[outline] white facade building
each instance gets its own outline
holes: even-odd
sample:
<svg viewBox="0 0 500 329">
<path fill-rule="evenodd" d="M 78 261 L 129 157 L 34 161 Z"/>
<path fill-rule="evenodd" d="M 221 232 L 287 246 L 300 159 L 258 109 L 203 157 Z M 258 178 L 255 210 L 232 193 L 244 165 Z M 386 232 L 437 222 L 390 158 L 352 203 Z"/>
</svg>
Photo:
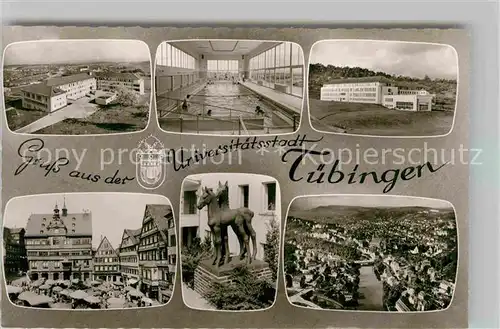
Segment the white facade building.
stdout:
<svg viewBox="0 0 500 329">
<path fill-rule="evenodd" d="M 229 206 L 233 209 L 241 207 L 247 207 L 255 213 L 252 222 L 252 226 L 256 232 L 257 242 L 257 252 L 256 259 L 264 260 L 264 244 L 266 240 L 266 235 L 270 221 L 274 218 L 279 223 L 281 218 L 279 185 L 276 180 L 268 176 L 243 174 L 202 174 L 190 176 L 184 180 L 180 208 L 181 212 L 180 219 L 182 246 L 188 246 L 195 237 L 199 237 L 203 242 L 206 236 L 211 236 L 210 230 L 208 226 L 207 206 L 201 210 L 197 209 L 198 198 L 197 191 L 204 187 L 212 188 L 216 192 L 219 180 L 223 185 L 228 180 L 229 190 Z M 232 255 L 239 255 L 239 244 L 236 236 L 231 228 L 229 228 L 229 247 Z M 249 247 L 253 250 L 252 242 Z"/>
<path fill-rule="evenodd" d="M 115 91 L 120 88 L 123 88 L 134 91 L 141 95 L 145 94 L 144 79 L 135 74 L 131 73 L 124 73 L 104 72 L 100 72 L 96 74 L 98 90 L 109 91 Z"/>
<path fill-rule="evenodd" d="M 63 107 L 67 105 L 67 100 L 65 91 L 57 88 L 47 86 L 41 82 L 40 84 L 27 85 L 26 87 L 22 88 L 22 107 L 27 109 L 38 110 L 49 112 L 52 112 Z"/>
<path fill-rule="evenodd" d="M 22 88 L 23 97 L 22 102 L 24 108 L 40 110 L 48 112 L 52 112 L 67 106 L 70 102 L 84 97 L 98 90 L 108 91 L 112 92 L 121 87 L 134 91 L 141 95 L 145 93 L 144 88 L 144 79 L 132 73 L 99 73 L 95 75 L 91 72 L 53 78 L 47 80 L 41 83 L 29 85 Z M 117 97 L 109 93 L 109 97 L 103 97 L 95 101 L 102 105 L 107 105 Z"/>
<path fill-rule="evenodd" d="M 68 104 L 68 101 L 75 100 L 83 97 L 92 91 L 95 90 L 97 85 L 95 77 L 87 73 L 58 77 L 49 79 L 41 83 L 29 85 L 22 88 L 23 97 L 22 102 L 23 108 L 40 110 L 48 112 L 52 112 L 64 107 Z"/>
<path fill-rule="evenodd" d="M 97 83 L 95 77 L 90 73 L 80 73 L 75 75 L 59 77 L 49 79 L 44 83 L 48 86 L 52 87 L 56 87 L 66 92 L 66 96 L 68 100 L 76 100 L 84 97 L 92 91 L 97 89 Z"/>
<path fill-rule="evenodd" d="M 432 111 L 432 102 L 435 95 L 431 94 L 424 90 L 405 90 L 393 85 L 391 81 L 384 77 L 368 77 L 366 78 L 356 78 L 340 79 L 329 84 L 325 84 L 321 89 L 321 94 L 320 99 L 323 101 L 330 101 L 360 103 L 379 104 L 385 107 L 393 109 L 411 111 Z"/>
</svg>

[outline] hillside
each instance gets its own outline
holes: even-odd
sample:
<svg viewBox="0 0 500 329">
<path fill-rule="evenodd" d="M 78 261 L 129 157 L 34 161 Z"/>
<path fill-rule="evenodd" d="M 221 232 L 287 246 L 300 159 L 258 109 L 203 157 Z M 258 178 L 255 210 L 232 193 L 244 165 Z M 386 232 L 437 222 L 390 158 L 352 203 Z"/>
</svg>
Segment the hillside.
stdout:
<svg viewBox="0 0 500 329">
<path fill-rule="evenodd" d="M 330 205 L 332 206 L 321 206 L 311 209 L 290 211 L 288 216 L 306 219 L 315 221 L 319 223 L 326 222 L 331 223 L 336 221 L 345 222 L 350 220 L 357 221 L 363 219 L 372 219 L 378 216 L 388 216 L 396 218 L 403 216 L 406 214 L 418 213 L 422 211 L 429 211 L 431 208 L 417 206 L 395 207 L 372 207 L 348 206 Z M 454 212 L 453 209 L 444 208 L 439 210 L 441 215 L 451 213 L 453 216 Z"/>
<path fill-rule="evenodd" d="M 424 89 L 431 93 L 436 94 L 436 103 L 435 110 L 455 111 L 457 81 L 445 79 L 432 79 L 428 77 L 423 79 L 401 76 L 396 76 L 388 74 L 384 72 L 376 72 L 368 69 L 357 67 L 341 67 L 330 65 L 314 64 L 310 64 L 309 69 L 309 97 L 315 99 L 320 99 L 320 88 L 331 81 L 336 79 L 381 76 L 392 80 L 398 87 L 406 89 Z"/>
</svg>

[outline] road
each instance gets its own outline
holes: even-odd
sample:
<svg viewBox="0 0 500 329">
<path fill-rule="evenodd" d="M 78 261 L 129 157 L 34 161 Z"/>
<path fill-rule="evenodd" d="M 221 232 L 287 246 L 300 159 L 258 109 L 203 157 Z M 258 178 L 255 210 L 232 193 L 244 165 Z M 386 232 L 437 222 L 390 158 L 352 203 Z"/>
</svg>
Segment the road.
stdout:
<svg viewBox="0 0 500 329">
<path fill-rule="evenodd" d="M 383 311 L 383 290 L 382 283 L 378 281 L 373 271 L 373 266 L 363 266 L 360 270 L 360 275 L 359 292 L 364 295 L 364 298 L 359 300 L 359 305 L 358 309 L 362 310 Z"/>
<path fill-rule="evenodd" d="M 88 97 L 84 97 L 77 100 L 73 103 L 61 109 L 47 115 L 33 122 L 15 131 L 18 133 L 32 133 L 44 128 L 55 124 L 65 119 L 72 118 L 78 119 L 81 118 L 85 118 L 96 112 L 98 108 L 96 104 L 92 104 L 88 103 L 93 99 Z"/>
</svg>

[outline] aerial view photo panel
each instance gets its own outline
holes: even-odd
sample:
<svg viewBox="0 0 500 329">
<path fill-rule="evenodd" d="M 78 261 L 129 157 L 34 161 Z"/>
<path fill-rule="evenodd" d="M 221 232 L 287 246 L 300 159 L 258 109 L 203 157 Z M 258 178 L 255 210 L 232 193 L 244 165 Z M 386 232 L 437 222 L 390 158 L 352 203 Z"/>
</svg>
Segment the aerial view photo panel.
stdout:
<svg viewBox="0 0 500 329">
<path fill-rule="evenodd" d="M 88 135 L 136 132 L 145 129 L 149 120 L 151 89 L 151 57 L 149 48 L 144 42 L 137 40 L 109 40 L 105 39 L 83 40 L 47 40 L 19 42 L 10 44 L 5 48 L 3 60 L 3 74 L 6 123 L 12 132 L 28 134 L 75 135 Z"/>
<path fill-rule="evenodd" d="M 414 197 L 369 195 L 319 195 L 299 197 L 293 200 L 290 206 L 285 226 L 284 258 L 285 281 L 288 300 L 295 306 L 317 309 L 392 312 L 424 312 L 445 310 L 450 306 L 454 294 L 458 262 L 458 238 L 454 207 L 447 201 Z"/>
</svg>

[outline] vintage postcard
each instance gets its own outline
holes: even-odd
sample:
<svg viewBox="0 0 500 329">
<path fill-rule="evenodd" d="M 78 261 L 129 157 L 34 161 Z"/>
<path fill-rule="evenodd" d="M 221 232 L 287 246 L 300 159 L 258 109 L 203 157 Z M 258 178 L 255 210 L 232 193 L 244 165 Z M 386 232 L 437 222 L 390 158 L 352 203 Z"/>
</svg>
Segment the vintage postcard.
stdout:
<svg viewBox="0 0 500 329">
<path fill-rule="evenodd" d="M 173 328 L 232 328 L 236 320 L 242 327 L 319 328 L 459 328 L 468 326 L 469 166 L 482 155 L 469 147 L 470 39 L 462 29 L 394 29 L 247 27 L 72 27 L 15 26 L 3 28 L 2 77 L 2 212 L 3 216 L 2 325 L 7 327 L 84 328 L 168 327 Z"/>
</svg>

